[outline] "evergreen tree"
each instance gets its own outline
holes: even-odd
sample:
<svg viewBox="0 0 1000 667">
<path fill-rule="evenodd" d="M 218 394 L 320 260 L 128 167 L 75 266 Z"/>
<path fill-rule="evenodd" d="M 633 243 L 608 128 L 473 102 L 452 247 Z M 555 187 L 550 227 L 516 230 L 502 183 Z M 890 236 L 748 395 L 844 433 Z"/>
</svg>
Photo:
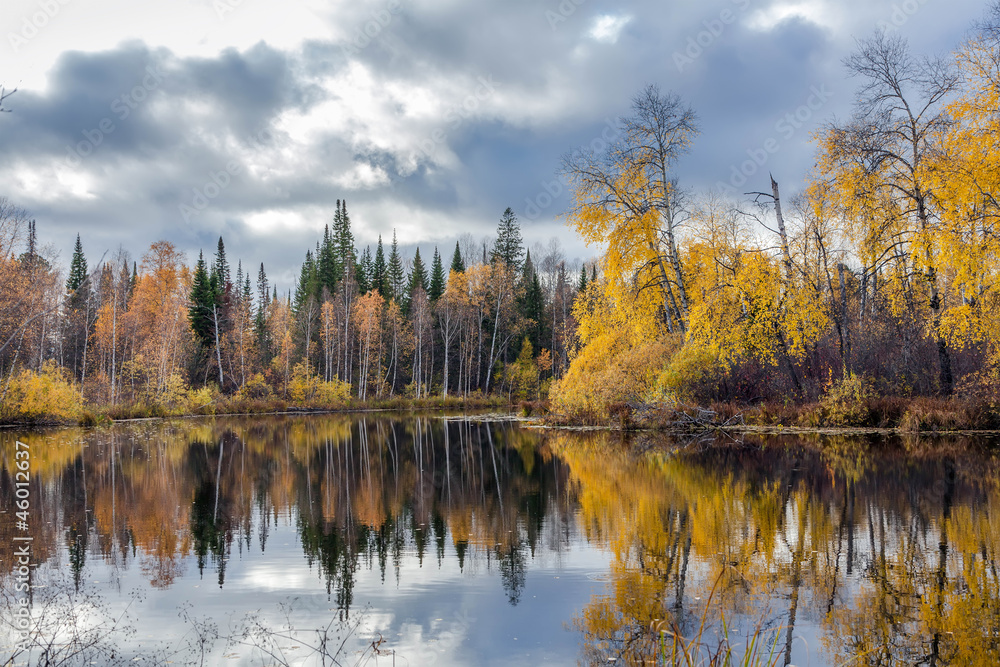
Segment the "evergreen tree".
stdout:
<svg viewBox="0 0 1000 667">
<path fill-rule="evenodd" d="M 596 282 L 597 278 L 596 261 L 592 266 L 591 282 Z"/>
<path fill-rule="evenodd" d="M 381 235 L 379 235 L 378 240 L 377 247 L 371 273 L 372 281 L 371 288 L 377 290 L 380 295 L 384 298 L 389 298 L 389 288 L 387 270 Z"/>
<path fill-rule="evenodd" d="M 523 289 L 518 299 L 519 312 L 528 322 L 525 334 L 525 339 L 531 342 L 533 349 L 539 350 L 544 339 L 543 335 L 545 322 L 544 311 L 544 297 L 537 272 L 534 268 L 529 251 L 525 261 L 521 278 Z"/>
<path fill-rule="evenodd" d="M 332 235 L 332 239 L 338 264 L 342 275 L 346 268 L 356 263 L 356 259 L 353 234 L 351 230 L 350 220 L 346 207 L 346 200 L 338 200 L 334 223 L 334 229 Z"/>
<path fill-rule="evenodd" d="M 227 295 L 231 290 L 231 279 L 230 268 L 227 261 L 223 239 L 220 235 L 218 242 L 214 265 L 212 271 L 217 279 L 217 293 L 219 296 L 219 303 L 221 304 L 223 295 Z"/>
<path fill-rule="evenodd" d="M 464 273 L 466 269 L 465 263 L 462 257 L 458 241 L 456 244 L 454 252 L 450 269 L 455 272 L 460 273 Z"/>
<path fill-rule="evenodd" d="M 436 302 L 444 292 L 446 284 L 446 277 L 444 273 L 441 257 L 436 246 L 435 248 L 428 292 L 428 296 L 432 302 Z"/>
<path fill-rule="evenodd" d="M 315 289 L 317 277 L 316 272 L 316 267 L 312 251 L 307 249 L 305 260 L 300 271 L 300 276 L 296 286 L 294 305 L 294 312 L 299 313 L 307 305 L 309 298 L 315 294 Z"/>
<path fill-rule="evenodd" d="M 213 309 L 216 305 L 216 295 L 212 287 L 203 255 L 200 251 L 198 261 L 196 265 L 192 283 L 192 290 L 190 295 L 189 320 L 192 329 L 200 345 L 204 348 L 208 348 L 214 345 L 215 331 Z"/>
<path fill-rule="evenodd" d="M 367 293 L 372 287 L 372 265 L 373 263 L 369 246 L 366 248 L 355 268 L 355 277 L 359 292 L 363 294 Z"/>
<path fill-rule="evenodd" d="M 419 248 L 417 248 L 415 254 L 407 288 L 407 294 L 410 300 L 418 286 L 426 292 L 428 288 L 428 279 L 426 269 L 420 256 Z"/>
<path fill-rule="evenodd" d="M 588 280 L 586 268 L 585 264 L 581 266 L 581 271 L 578 286 L 578 292 L 581 293 L 585 292 L 588 284 Z"/>
<path fill-rule="evenodd" d="M 514 271 L 519 272 L 522 267 L 522 259 L 524 252 L 519 223 L 512 209 L 508 207 L 504 212 L 498 225 L 497 238 L 492 252 L 491 261 L 502 261 Z"/>
<path fill-rule="evenodd" d="M 67 292 L 76 292 L 85 281 L 87 276 L 87 263 L 83 251 L 80 235 L 78 233 L 76 240 L 70 268 L 69 276 L 66 285 Z"/>
<path fill-rule="evenodd" d="M 242 301 L 243 274 L 241 260 L 238 260 L 238 268 L 236 274 L 233 291 L 235 304 L 239 307 L 241 305 Z"/>
<path fill-rule="evenodd" d="M 267 308 L 270 302 L 269 285 L 263 262 L 261 263 L 257 279 L 258 301 L 258 314 L 263 313 Z"/>
<path fill-rule="evenodd" d="M 316 257 L 319 289 L 326 288 L 330 294 L 334 293 L 342 274 L 341 268 L 338 262 L 337 246 L 331 233 L 329 225 L 325 225 L 323 239 Z"/>
<path fill-rule="evenodd" d="M 406 278 L 401 257 L 399 253 L 395 229 L 393 232 L 393 240 L 387 270 L 387 279 L 391 298 L 398 302 L 402 301 L 405 295 L 404 291 L 406 286 Z"/>
</svg>

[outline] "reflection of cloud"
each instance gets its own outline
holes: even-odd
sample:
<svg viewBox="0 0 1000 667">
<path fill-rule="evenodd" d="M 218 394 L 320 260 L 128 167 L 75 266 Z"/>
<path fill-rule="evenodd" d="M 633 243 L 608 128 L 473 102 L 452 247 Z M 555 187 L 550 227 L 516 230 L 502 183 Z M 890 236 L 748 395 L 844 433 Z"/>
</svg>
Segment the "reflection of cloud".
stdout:
<svg viewBox="0 0 1000 667">
<path fill-rule="evenodd" d="M 596 18 L 593 25 L 588 33 L 589 37 L 596 41 L 613 44 L 617 42 L 621 32 L 626 25 L 632 20 L 632 16 L 628 15 L 601 15 Z"/>
</svg>

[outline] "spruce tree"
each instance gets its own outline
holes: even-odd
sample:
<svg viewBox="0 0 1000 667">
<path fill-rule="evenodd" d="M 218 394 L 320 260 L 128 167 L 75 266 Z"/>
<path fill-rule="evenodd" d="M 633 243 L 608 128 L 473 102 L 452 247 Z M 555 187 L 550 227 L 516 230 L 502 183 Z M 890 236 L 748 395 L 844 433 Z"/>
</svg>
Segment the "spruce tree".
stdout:
<svg viewBox="0 0 1000 667">
<path fill-rule="evenodd" d="M 466 269 L 465 263 L 461 254 L 459 243 L 456 241 L 455 249 L 452 260 L 450 270 L 459 273 L 464 273 Z"/>
<path fill-rule="evenodd" d="M 534 268 L 529 251 L 525 261 L 521 278 L 523 289 L 518 300 L 520 314 L 529 321 L 525 334 L 525 339 L 530 341 L 534 349 L 540 349 L 543 338 L 543 328 L 545 323 L 544 310 L 544 298 L 537 272 Z"/>
<path fill-rule="evenodd" d="M 315 293 L 316 275 L 316 268 L 312 251 L 307 249 L 305 260 L 300 270 L 300 276 L 296 285 L 294 305 L 294 312 L 299 313 L 307 304 L 310 297 Z"/>
<path fill-rule="evenodd" d="M 387 277 L 390 294 L 392 299 L 401 302 L 405 296 L 406 280 L 405 272 L 400 254 L 399 254 L 395 229 L 393 232 L 393 240 L 387 268 Z"/>
<path fill-rule="evenodd" d="M 220 235 L 218 242 L 213 272 L 217 277 L 217 287 L 220 297 L 231 289 L 231 281 L 230 268 L 227 261 L 223 239 Z"/>
<path fill-rule="evenodd" d="M 356 263 L 356 259 L 353 234 L 351 230 L 350 219 L 346 207 L 346 200 L 338 200 L 333 233 L 333 242 L 338 263 L 342 275 L 346 268 Z"/>
<path fill-rule="evenodd" d="M 375 257 L 373 262 L 371 275 L 372 281 L 371 288 L 377 290 L 382 297 L 387 299 L 389 296 L 389 290 L 387 268 L 381 235 L 379 235 Z"/>
<path fill-rule="evenodd" d="M 508 207 L 502 215 L 497 231 L 497 238 L 492 252 L 491 261 L 502 261 L 515 272 L 519 272 L 522 267 L 522 259 L 524 252 L 519 223 L 512 209 Z"/>
<path fill-rule="evenodd" d="M 326 288 L 330 294 L 334 293 L 341 276 L 341 268 L 338 263 L 337 250 L 333 235 L 330 230 L 329 225 L 325 225 L 323 239 L 316 257 L 319 289 Z"/>
<path fill-rule="evenodd" d="M 200 345 L 204 348 L 208 348 L 214 345 L 215 330 L 214 326 L 213 309 L 216 304 L 216 296 L 211 284 L 203 254 L 201 251 L 195 269 L 190 297 L 189 320 L 192 329 Z"/>
<path fill-rule="evenodd" d="M 355 267 L 355 277 L 359 292 L 363 294 L 367 293 L 372 287 L 372 260 L 370 247 L 366 247 Z"/>
<path fill-rule="evenodd" d="M 578 292 L 581 293 L 585 292 L 588 284 L 588 280 L 586 268 L 585 264 L 581 266 L 581 271 L 579 280 L 578 285 Z"/>
<path fill-rule="evenodd" d="M 407 288 L 407 294 L 410 300 L 418 287 L 422 289 L 426 292 L 428 288 L 428 281 L 426 269 L 420 256 L 419 248 L 417 248 L 415 254 Z"/>
<path fill-rule="evenodd" d="M 67 291 L 71 293 L 76 292 L 84 282 L 87 276 L 87 263 L 83 251 L 80 235 L 78 233 L 76 240 L 70 268 L 69 276 L 66 285 Z"/>
<path fill-rule="evenodd" d="M 435 247 L 428 291 L 428 296 L 432 302 L 436 302 L 444 292 L 446 284 L 446 278 L 444 274 L 442 262 L 437 247 Z"/>
</svg>

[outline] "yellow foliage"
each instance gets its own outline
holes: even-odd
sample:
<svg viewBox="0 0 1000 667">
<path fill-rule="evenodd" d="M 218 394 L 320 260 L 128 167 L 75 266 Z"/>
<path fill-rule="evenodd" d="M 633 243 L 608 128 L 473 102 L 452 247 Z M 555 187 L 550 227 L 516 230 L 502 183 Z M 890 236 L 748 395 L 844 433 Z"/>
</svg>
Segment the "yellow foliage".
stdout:
<svg viewBox="0 0 1000 667">
<path fill-rule="evenodd" d="M 68 372 L 60 368 L 54 360 L 48 360 L 43 365 L 41 372 L 25 369 L 12 378 L 0 412 L 4 417 L 12 419 L 41 420 L 78 420 L 82 413 L 82 404 L 79 390 L 68 377 Z"/>
<path fill-rule="evenodd" d="M 656 391 L 664 401 L 698 402 L 712 395 L 719 379 L 726 372 L 717 356 L 709 347 L 694 345 L 685 345 L 670 361 L 669 365 L 659 376 L 656 383 Z"/>
<path fill-rule="evenodd" d="M 289 384 L 289 396 L 294 403 L 311 403 L 332 404 L 347 401 L 350 397 L 350 384 L 335 379 L 328 382 L 323 381 L 318 375 L 314 374 L 310 366 L 303 361 L 294 366 L 291 380 Z"/>
<path fill-rule="evenodd" d="M 236 393 L 237 400 L 259 400 L 272 398 L 273 394 L 270 386 L 264 377 L 262 373 L 254 373 Z"/>
</svg>

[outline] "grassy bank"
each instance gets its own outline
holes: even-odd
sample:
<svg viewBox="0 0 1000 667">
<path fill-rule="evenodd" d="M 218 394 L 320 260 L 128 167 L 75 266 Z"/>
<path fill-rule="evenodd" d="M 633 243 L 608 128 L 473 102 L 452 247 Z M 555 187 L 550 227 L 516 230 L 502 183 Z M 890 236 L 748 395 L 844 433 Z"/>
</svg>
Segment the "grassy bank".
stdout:
<svg viewBox="0 0 1000 667">
<path fill-rule="evenodd" d="M 383 410 L 414 411 L 451 409 L 462 410 L 511 409 L 505 398 L 489 398 L 476 395 L 468 397 L 433 397 L 416 399 L 403 397 L 379 398 L 362 401 L 357 399 L 329 401 L 295 401 L 276 398 L 248 399 L 235 396 L 218 398 L 201 405 L 167 405 L 151 402 L 133 402 L 108 405 L 87 405 L 72 417 L 44 411 L 31 414 L 4 414 L 0 419 L 0 425 L 42 426 L 47 425 L 71 425 L 92 426 L 112 423 L 120 420 L 215 415 L 257 415 L 294 412 L 345 412 L 367 410 Z"/>
</svg>

